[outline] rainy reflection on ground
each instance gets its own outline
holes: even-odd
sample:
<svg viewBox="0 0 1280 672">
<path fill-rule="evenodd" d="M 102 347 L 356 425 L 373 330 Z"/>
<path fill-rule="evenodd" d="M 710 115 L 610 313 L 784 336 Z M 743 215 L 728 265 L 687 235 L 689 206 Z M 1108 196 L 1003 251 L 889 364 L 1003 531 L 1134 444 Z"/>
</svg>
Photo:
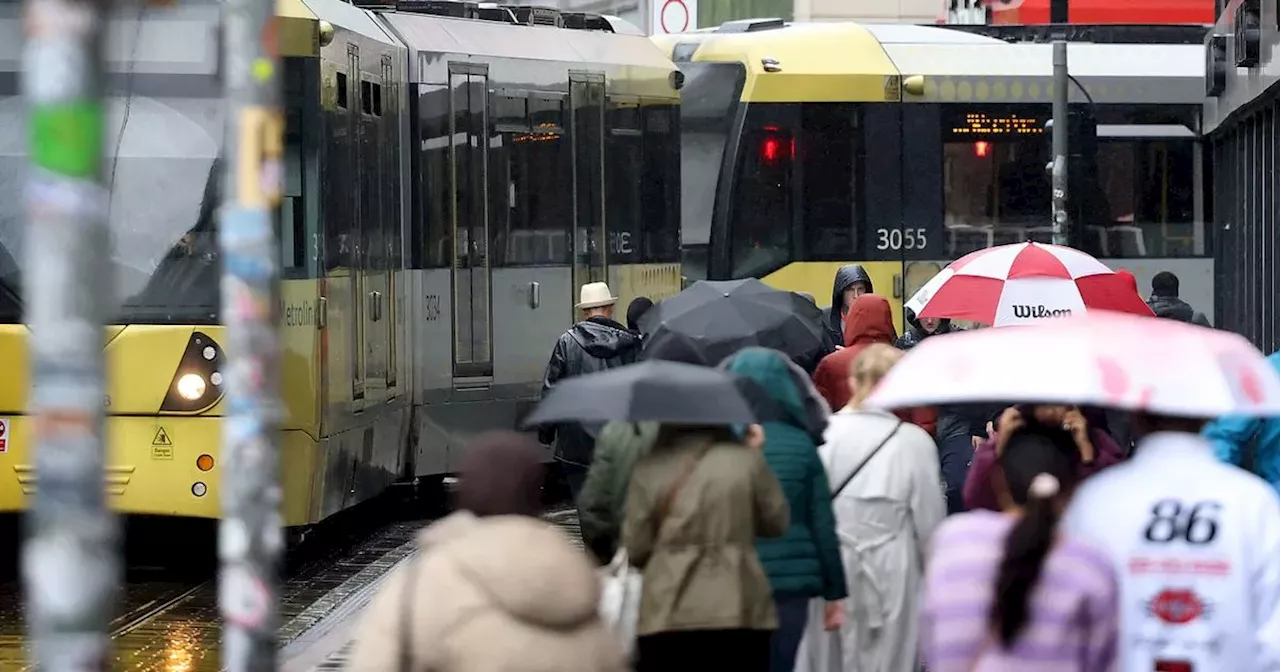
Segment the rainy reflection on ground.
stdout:
<svg viewBox="0 0 1280 672">
<path fill-rule="evenodd" d="M 216 581 L 207 573 L 190 581 L 136 581 L 131 577 L 120 600 L 119 615 L 111 624 L 115 662 L 112 669 L 136 672 L 216 672 L 220 669 L 219 630 Z M 306 619 L 323 618 L 311 606 L 335 587 L 341 585 L 370 563 L 403 545 L 424 521 L 392 523 L 353 546 L 340 544 L 335 550 L 304 561 L 292 568 L 281 592 L 281 620 L 285 634 L 300 631 L 292 622 L 306 611 Z M 0 586 L 0 671 L 30 670 L 24 638 L 25 623 L 21 609 L 21 586 L 11 575 Z"/>
</svg>

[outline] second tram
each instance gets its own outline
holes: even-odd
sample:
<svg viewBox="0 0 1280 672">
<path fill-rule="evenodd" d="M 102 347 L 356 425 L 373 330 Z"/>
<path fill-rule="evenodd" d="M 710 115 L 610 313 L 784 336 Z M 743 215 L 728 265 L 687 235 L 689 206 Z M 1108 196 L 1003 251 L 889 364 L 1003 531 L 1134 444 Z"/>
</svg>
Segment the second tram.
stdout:
<svg viewBox="0 0 1280 672">
<path fill-rule="evenodd" d="M 830 301 L 833 272 L 842 263 L 863 263 L 879 293 L 899 304 L 948 262 L 974 249 L 1007 242 L 1050 239 L 1049 121 L 1053 89 L 1050 47 L 1034 29 L 789 23 L 765 19 L 729 23 L 712 30 L 654 38 L 687 74 L 682 113 L 686 269 L 716 279 L 754 276 L 780 287 L 812 293 L 823 306 Z M 1183 298 L 1208 315 L 1213 312 L 1213 264 L 1205 214 L 1198 121 L 1204 88 L 1203 26 L 1158 26 L 1148 35 L 1133 27 L 1076 27 L 1071 50 L 1073 244 L 1135 274 L 1143 284 L 1161 270 L 1173 271 L 1182 280 Z"/>
</svg>

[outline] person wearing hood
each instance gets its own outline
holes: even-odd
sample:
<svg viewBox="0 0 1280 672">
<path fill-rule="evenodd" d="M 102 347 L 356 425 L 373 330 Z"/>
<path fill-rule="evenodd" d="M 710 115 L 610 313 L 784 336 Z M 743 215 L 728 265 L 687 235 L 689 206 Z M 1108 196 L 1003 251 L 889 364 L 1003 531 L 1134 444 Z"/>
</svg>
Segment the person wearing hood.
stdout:
<svg viewBox="0 0 1280 672">
<path fill-rule="evenodd" d="M 599 615 L 600 583 L 589 561 L 558 528 L 538 519 L 543 478 L 542 451 L 526 436 L 504 431 L 481 434 L 469 444 L 460 466 L 459 511 L 425 528 L 416 538 L 419 550 L 390 573 L 361 616 L 349 669 L 353 672 L 473 672 L 484 669 L 517 672 L 622 672 L 627 669 L 622 647 Z"/>
<path fill-rule="evenodd" d="M 1194 310 L 1189 304 L 1179 298 L 1180 282 L 1176 275 L 1168 271 L 1161 271 L 1152 278 L 1152 292 L 1148 304 L 1152 311 L 1158 317 L 1180 321 L 1210 328 L 1211 324 L 1204 314 Z"/>
<path fill-rule="evenodd" d="M 830 307 L 824 309 L 825 325 L 833 345 L 839 346 L 845 343 L 844 330 L 846 323 L 846 315 L 858 297 L 874 292 L 874 287 L 869 275 L 861 265 L 851 264 L 840 267 L 835 274 Z"/>
<path fill-rule="evenodd" d="M 596 282 L 583 285 L 580 292 L 580 302 L 574 307 L 582 311 L 583 319 L 571 327 L 557 340 L 546 368 L 542 390 L 543 398 L 560 380 L 627 365 L 637 360 L 642 342 L 640 335 L 612 319 L 617 300 L 606 283 Z M 595 436 L 600 427 L 592 429 L 574 422 L 540 427 L 537 438 L 546 445 L 555 444 L 554 458 L 560 463 L 572 497 L 576 503 L 594 454 Z"/>
<path fill-rule="evenodd" d="M 654 307 L 654 302 L 647 297 L 641 296 L 634 299 L 629 304 L 626 312 L 627 328 L 632 331 L 637 333 L 641 333 L 641 329 L 639 323 L 644 314 Z"/>
<path fill-rule="evenodd" d="M 908 327 L 904 334 L 895 341 L 894 345 L 901 350 L 908 351 L 930 336 L 951 333 L 953 329 L 951 320 L 944 318 L 918 318 L 913 310 L 908 309 L 904 312 Z"/>
<path fill-rule="evenodd" d="M 725 369 L 756 384 L 764 393 L 764 400 L 753 408 L 765 431 L 764 457 L 782 487 L 790 508 L 790 525 L 782 537 L 758 540 L 756 548 L 771 585 L 779 622 L 771 644 L 770 672 L 792 672 L 809 615 L 810 599 L 821 598 L 825 601 L 824 626 L 827 631 L 839 629 L 843 611 L 840 603 L 848 594 L 837 535 L 827 474 L 816 450 L 826 426 L 825 418 L 816 428 L 803 400 L 805 389 L 797 384 L 786 356 L 774 350 L 753 347 L 741 350 L 723 363 Z"/>
<path fill-rule="evenodd" d="M 815 386 L 833 411 L 837 412 L 845 408 L 853 397 L 849 376 L 850 367 L 860 352 L 872 344 L 879 343 L 892 346 L 897 336 L 892 317 L 892 309 L 887 299 L 876 294 L 864 294 L 856 298 L 844 317 L 843 338 L 843 349 L 824 358 L 819 364 L 813 378 Z M 932 436 L 937 432 L 937 409 L 921 408 L 900 411 L 898 416 L 924 429 Z"/>
</svg>

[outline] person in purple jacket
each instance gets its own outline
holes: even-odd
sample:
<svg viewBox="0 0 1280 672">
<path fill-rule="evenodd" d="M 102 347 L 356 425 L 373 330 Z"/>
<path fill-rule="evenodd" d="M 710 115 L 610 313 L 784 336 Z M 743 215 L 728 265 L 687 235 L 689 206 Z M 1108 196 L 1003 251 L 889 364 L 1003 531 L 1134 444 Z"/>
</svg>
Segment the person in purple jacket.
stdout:
<svg viewBox="0 0 1280 672">
<path fill-rule="evenodd" d="M 1060 429 L 1069 433 L 1079 459 L 1075 462 L 1079 470 L 1078 477 L 1082 480 L 1103 469 L 1123 461 L 1125 453 L 1106 431 L 1089 422 L 1085 414 L 1077 407 L 1059 404 L 1014 405 L 1004 410 L 993 428 L 989 429 L 990 436 L 976 448 L 964 486 L 964 502 L 967 510 L 984 509 L 996 511 L 1000 510 L 993 487 L 991 475 L 1005 447 L 1002 438 L 1023 427 L 1030 425 Z"/>
<path fill-rule="evenodd" d="M 1119 591 L 1112 563 L 1104 551 L 1062 533 L 1059 522 L 1076 486 L 1081 462 L 1072 434 L 1064 429 L 1033 424 L 1006 431 L 1007 450 L 1003 450 L 993 481 L 1000 512 L 977 510 L 949 517 L 935 534 L 926 573 L 920 613 L 919 649 L 930 672 L 1021 672 L 1029 670 L 1057 670 L 1061 672 L 1105 672 L 1116 669 L 1119 632 Z"/>
</svg>

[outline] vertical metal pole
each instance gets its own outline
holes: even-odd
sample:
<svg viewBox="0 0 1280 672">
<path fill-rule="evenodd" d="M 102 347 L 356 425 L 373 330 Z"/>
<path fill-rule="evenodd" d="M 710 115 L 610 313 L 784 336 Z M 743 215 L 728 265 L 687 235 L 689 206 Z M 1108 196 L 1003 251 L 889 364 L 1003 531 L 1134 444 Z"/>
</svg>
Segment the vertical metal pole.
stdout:
<svg viewBox="0 0 1280 672">
<path fill-rule="evenodd" d="M 224 200 L 220 214 L 219 238 L 223 263 L 222 310 L 227 330 L 227 415 L 224 426 L 220 486 L 223 516 L 219 533 L 220 577 L 220 610 L 223 618 L 222 667 L 233 672 L 265 672 L 275 670 L 279 572 L 283 547 L 280 514 L 278 427 L 281 411 L 278 398 L 278 271 L 274 223 L 281 194 L 283 139 L 281 62 L 276 51 L 275 3 L 264 0 L 225 0 L 223 7 L 223 75 L 226 83 L 227 117 L 224 157 Z"/>
<path fill-rule="evenodd" d="M 1068 89 L 1069 85 L 1066 35 L 1058 32 L 1052 41 L 1052 55 L 1054 96 L 1052 106 L 1053 121 L 1052 128 L 1052 218 L 1053 240 L 1055 245 L 1068 245 L 1069 238 L 1068 193 L 1068 156 L 1069 128 Z M 1067 0 L 1051 0 L 1051 20 L 1060 26 L 1056 31 L 1065 31 L 1068 20 Z"/>
<path fill-rule="evenodd" d="M 1067 245 L 1069 220 L 1068 213 L 1068 139 L 1069 133 L 1068 110 L 1067 44 L 1065 40 L 1057 39 L 1052 44 L 1054 95 L 1053 104 L 1052 151 L 1054 156 L 1052 168 L 1052 193 L 1053 241 L 1055 245 Z"/>
<path fill-rule="evenodd" d="M 28 184 L 24 304 L 33 336 L 29 338 L 33 381 L 29 400 L 39 480 L 21 557 L 27 599 L 28 623 L 36 665 L 47 672 L 108 670 L 108 626 L 113 610 L 119 567 L 116 521 L 106 507 L 104 474 L 104 318 L 115 298 L 109 295 L 109 236 L 101 178 L 104 122 L 102 56 L 104 2 L 97 0 L 27 0 L 24 9 L 23 93 L 29 106 L 29 149 L 32 163 Z"/>
</svg>

